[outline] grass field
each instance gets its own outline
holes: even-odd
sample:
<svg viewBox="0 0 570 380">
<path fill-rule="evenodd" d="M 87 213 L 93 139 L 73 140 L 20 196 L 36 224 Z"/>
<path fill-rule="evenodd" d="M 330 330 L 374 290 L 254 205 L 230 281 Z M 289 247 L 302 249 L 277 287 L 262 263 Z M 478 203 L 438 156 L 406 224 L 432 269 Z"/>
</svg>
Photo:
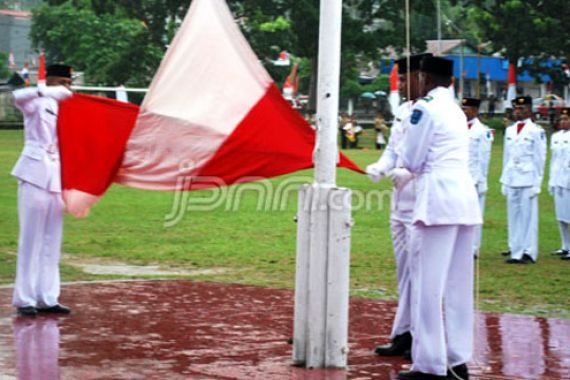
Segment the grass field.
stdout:
<svg viewBox="0 0 570 380">
<path fill-rule="evenodd" d="M 104 279 L 121 277 L 86 274 L 71 263 L 83 260 L 143 265 L 151 264 L 180 269 L 199 269 L 222 268 L 219 272 L 183 277 L 199 280 L 231 282 L 292 289 L 294 282 L 296 225 L 293 221 L 296 211 L 296 194 L 292 193 L 284 208 L 275 210 L 257 209 L 258 195 L 242 185 L 243 196 L 236 210 L 228 210 L 223 205 L 209 211 L 188 210 L 179 222 L 171 227 L 165 227 L 165 216 L 171 213 L 175 197 L 173 193 L 151 192 L 113 186 L 87 219 L 81 220 L 66 217 L 64 237 L 62 275 L 64 281 Z M 502 135 L 499 135 L 493 147 L 480 267 L 480 308 L 484 310 L 522 313 L 570 318 L 570 264 L 550 255 L 560 245 L 552 198 L 544 190 L 540 197 L 540 255 L 537 265 L 516 266 L 506 265 L 499 253 L 507 247 L 505 200 L 501 194 L 498 180 L 501 168 Z M 356 223 L 352 235 L 351 272 L 351 293 L 357 296 L 389 299 L 397 298 L 394 261 L 389 234 L 389 207 L 386 197 L 381 209 L 360 207 L 352 213 Z M 22 131 L 0 131 L 0 284 L 13 282 L 18 231 L 16 198 L 17 182 L 9 173 L 19 154 L 22 144 Z M 364 197 L 372 191 L 389 189 L 389 183 L 373 184 L 364 176 L 344 170 L 338 170 L 338 185 L 351 188 Z M 347 155 L 363 167 L 377 159 L 379 152 L 372 149 L 372 132 L 368 130 L 361 142 L 365 149 L 346 151 Z M 296 183 L 312 176 L 311 170 L 275 179 L 269 184 L 275 188 L 287 181 Z M 210 191 L 189 193 L 189 203 L 205 202 L 214 194 Z"/>
</svg>

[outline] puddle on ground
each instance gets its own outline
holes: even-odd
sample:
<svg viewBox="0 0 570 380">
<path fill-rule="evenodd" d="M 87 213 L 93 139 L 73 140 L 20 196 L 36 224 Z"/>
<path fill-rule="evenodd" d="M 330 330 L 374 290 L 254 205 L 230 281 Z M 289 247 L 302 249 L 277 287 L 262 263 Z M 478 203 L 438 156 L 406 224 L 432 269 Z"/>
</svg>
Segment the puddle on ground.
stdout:
<svg viewBox="0 0 570 380">
<path fill-rule="evenodd" d="M 226 268 L 201 268 L 197 269 L 187 268 L 178 268 L 166 267 L 158 265 L 132 265 L 120 262 L 107 260 L 99 258 L 93 258 L 79 257 L 75 255 L 67 254 L 63 254 L 62 261 L 66 264 L 80 269 L 87 274 L 98 275 L 136 276 L 200 276 L 226 274 L 233 270 Z"/>
</svg>

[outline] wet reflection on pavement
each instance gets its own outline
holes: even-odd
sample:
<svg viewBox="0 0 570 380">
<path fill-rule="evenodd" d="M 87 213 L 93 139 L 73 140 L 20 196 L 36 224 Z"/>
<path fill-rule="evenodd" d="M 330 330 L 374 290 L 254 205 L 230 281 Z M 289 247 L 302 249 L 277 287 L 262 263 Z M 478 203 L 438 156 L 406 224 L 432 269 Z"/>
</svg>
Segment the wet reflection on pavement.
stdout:
<svg viewBox="0 0 570 380">
<path fill-rule="evenodd" d="M 62 302 L 74 309 L 70 316 L 40 316 L 36 318 L 16 317 L 13 308 L 5 302 L 0 307 L 0 379 L 190 379 L 289 379 L 300 380 L 395 379 L 399 371 L 411 364 L 401 358 L 380 358 L 371 353 L 376 344 L 387 342 L 396 306 L 393 302 L 352 299 L 350 307 L 349 370 L 312 370 L 290 367 L 292 346 L 288 342 L 292 335 L 293 291 L 236 285 L 182 281 L 130 281 L 64 285 Z M 480 314 L 477 319 L 475 359 L 469 364 L 473 379 L 570 379 L 570 321 L 498 314 Z M 0 299 L 11 300 L 11 289 L 1 288 Z"/>
</svg>

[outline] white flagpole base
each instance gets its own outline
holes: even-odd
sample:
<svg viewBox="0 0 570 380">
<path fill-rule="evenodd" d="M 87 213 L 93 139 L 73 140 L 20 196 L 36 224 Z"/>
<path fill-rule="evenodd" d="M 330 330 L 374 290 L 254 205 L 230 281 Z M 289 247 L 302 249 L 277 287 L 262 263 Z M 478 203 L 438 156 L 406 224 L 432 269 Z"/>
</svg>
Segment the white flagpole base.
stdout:
<svg viewBox="0 0 570 380">
<path fill-rule="evenodd" d="M 297 250 L 297 270 L 296 277 L 293 352 L 293 364 L 310 368 L 345 368 L 347 364 L 348 348 L 348 320 L 349 286 L 351 214 L 351 190 L 317 184 L 312 186 L 306 185 L 299 190 L 299 208 L 297 216 L 298 229 Z"/>
</svg>

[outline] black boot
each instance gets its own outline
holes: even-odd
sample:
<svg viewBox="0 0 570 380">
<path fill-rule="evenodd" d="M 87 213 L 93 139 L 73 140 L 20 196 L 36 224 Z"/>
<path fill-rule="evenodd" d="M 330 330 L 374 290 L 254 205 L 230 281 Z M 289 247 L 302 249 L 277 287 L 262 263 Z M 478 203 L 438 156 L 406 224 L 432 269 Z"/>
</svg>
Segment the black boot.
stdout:
<svg viewBox="0 0 570 380">
<path fill-rule="evenodd" d="M 400 380 L 446 380 L 449 378 L 446 376 L 442 376 L 426 373 L 415 371 L 404 371 L 399 373 L 397 379 Z"/>
<path fill-rule="evenodd" d="M 448 370 L 447 375 L 448 379 L 461 380 L 469 380 L 469 375 L 468 368 L 466 364 L 461 364 L 451 368 L 451 370 Z"/>
<path fill-rule="evenodd" d="M 384 345 L 378 346 L 375 350 L 375 354 L 382 356 L 396 356 L 403 355 L 406 351 L 411 349 L 412 343 L 412 337 L 410 331 L 402 334 L 398 335 L 393 338 L 391 343 Z"/>
</svg>

